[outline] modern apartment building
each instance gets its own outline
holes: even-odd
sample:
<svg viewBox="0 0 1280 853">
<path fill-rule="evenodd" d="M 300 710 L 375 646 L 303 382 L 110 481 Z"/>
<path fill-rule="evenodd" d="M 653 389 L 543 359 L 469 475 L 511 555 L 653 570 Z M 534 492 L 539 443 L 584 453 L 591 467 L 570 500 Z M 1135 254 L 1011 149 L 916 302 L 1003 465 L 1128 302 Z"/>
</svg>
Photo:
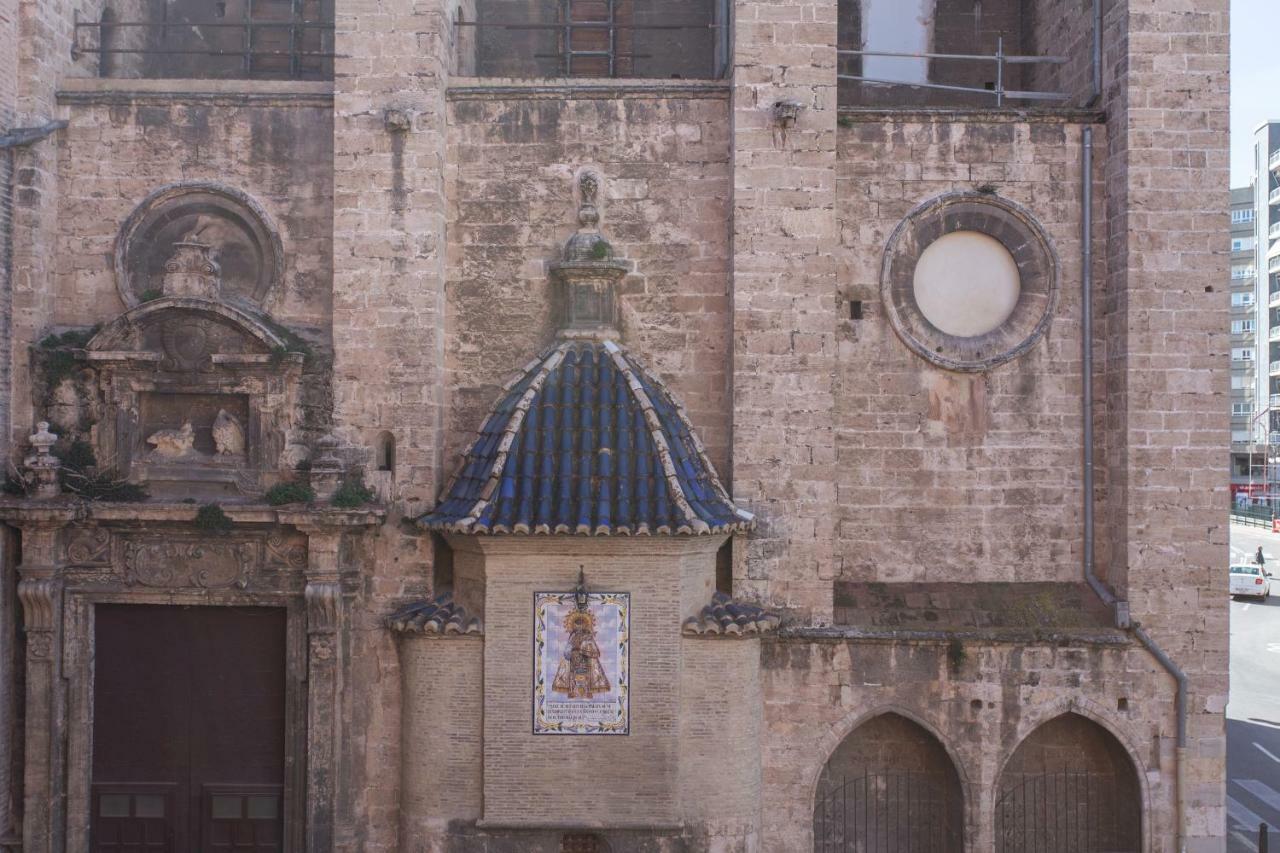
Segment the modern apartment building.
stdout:
<svg viewBox="0 0 1280 853">
<path fill-rule="evenodd" d="M 1258 242 L 1254 227 L 1257 218 L 1252 187 L 1231 189 L 1231 278 L 1230 282 L 1231 362 L 1231 487 L 1234 500 L 1243 500 L 1236 495 L 1251 495 L 1263 491 L 1257 469 L 1262 459 L 1260 437 L 1252 434 L 1253 421 L 1266 405 L 1257 405 L 1258 397 L 1258 304 L 1256 296 L 1257 268 L 1255 257 Z"/>
</svg>

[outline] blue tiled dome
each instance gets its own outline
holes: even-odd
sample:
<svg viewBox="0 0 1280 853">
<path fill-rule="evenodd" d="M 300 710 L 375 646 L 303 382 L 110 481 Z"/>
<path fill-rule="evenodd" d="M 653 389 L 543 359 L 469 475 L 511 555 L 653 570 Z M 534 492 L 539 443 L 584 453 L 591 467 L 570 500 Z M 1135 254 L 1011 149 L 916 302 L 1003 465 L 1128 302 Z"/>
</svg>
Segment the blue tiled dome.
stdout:
<svg viewBox="0 0 1280 853">
<path fill-rule="evenodd" d="M 629 354 L 613 341 L 564 340 L 531 363 L 520 378 L 507 387 L 435 510 L 418 519 L 428 529 L 477 534 L 700 534 L 733 532 L 750 528 L 753 516 L 734 507 L 685 416 L 658 378 L 644 371 Z"/>
</svg>

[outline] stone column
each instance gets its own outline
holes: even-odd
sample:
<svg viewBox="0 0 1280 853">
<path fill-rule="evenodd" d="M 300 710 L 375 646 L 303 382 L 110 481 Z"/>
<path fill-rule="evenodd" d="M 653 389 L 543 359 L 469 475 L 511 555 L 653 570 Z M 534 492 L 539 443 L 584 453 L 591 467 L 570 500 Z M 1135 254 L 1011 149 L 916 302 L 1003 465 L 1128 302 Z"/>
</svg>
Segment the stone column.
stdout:
<svg viewBox="0 0 1280 853">
<path fill-rule="evenodd" d="M 832 612 L 832 595 L 835 486 L 831 471 L 836 463 L 833 424 L 836 312 L 835 253 L 839 237 L 836 215 L 836 0 L 737 0 L 734 13 L 733 102 L 733 424 L 732 477 L 735 500 L 759 516 L 759 529 L 746 540 L 745 578 L 735 569 L 736 586 L 824 622 Z"/>
<path fill-rule="evenodd" d="M 335 849 L 336 762 L 340 735 L 338 704 L 342 681 L 340 659 L 343 604 L 340 584 L 339 553 L 342 532 L 332 528 L 313 527 L 302 529 L 308 535 L 308 553 L 307 582 L 304 593 L 306 607 L 308 642 L 307 674 L 306 801 L 307 805 L 306 846 L 307 853 L 321 853 Z"/>
<path fill-rule="evenodd" d="M 26 649 L 23 853 L 54 853 L 61 850 L 65 824 L 65 775 L 63 771 L 65 736 L 65 709 L 61 691 L 62 637 L 62 582 L 56 556 L 57 533 L 61 525 L 54 523 L 29 523 L 22 526 L 23 563 L 19 568 L 18 596 L 22 607 Z"/>
</svg>

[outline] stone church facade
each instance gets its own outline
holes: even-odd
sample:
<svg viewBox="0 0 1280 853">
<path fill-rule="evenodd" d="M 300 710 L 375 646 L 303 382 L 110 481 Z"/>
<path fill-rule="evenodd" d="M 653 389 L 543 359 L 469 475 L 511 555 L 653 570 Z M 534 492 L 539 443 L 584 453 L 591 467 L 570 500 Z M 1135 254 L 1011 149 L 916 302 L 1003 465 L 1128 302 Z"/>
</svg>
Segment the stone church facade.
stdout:
<svg viewBox="0 0 1280 853">
<path fill-rule="evenodd" d="M 388 0 L 383 3 L 0 0 L 0 435 L 7 463 L 0 604 L 0 850 L 109 851 L 1109 851 L 1225 851 L 1227 392 L 1227 1 L 863 0 Z"/>
</svg>

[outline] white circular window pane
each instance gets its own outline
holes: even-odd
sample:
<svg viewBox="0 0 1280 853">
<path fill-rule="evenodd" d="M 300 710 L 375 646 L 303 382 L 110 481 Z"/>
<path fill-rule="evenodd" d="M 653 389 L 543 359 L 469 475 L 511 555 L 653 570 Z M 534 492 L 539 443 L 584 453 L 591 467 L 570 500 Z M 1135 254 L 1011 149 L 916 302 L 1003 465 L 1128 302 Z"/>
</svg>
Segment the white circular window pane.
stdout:
<svg viewBox="0 0 1280 853">
<path fill-rule="evenodd" d="M 913 285 L 915 302 L 929 323 L 946 334 L 967 338 L 980 336 L 999 328 L 1012 314 L 1020 294 L 1020 276 L 1015 260 L 998 240 L 976 231 L 958 231 L 944 235 L 928 246 L 920 256 L 915 267 Z"/>
</svg>

